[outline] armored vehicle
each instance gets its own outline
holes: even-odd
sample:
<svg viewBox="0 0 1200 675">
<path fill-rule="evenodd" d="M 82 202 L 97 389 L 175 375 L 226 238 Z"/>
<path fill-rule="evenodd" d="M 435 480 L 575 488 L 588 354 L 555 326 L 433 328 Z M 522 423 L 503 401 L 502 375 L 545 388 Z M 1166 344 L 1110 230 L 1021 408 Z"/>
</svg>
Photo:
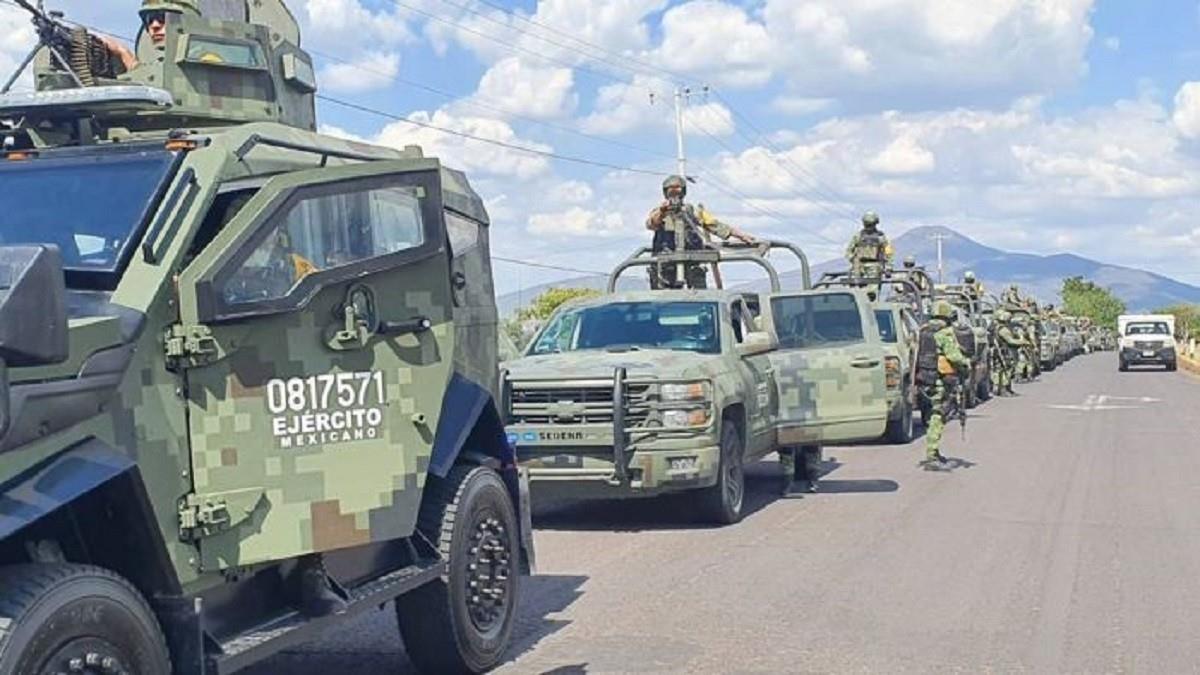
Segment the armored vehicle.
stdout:
<svg viewBox="0 0 1200 675">
<path fill-rule="evenodd" d="M 666 492 L 697 491 L 703 518 L 722 524 L 741 518 L 744 493 L 744 465 L 774 452 L 792 453 L 813 482 L 823 443 L 876 438 L 883 432 L 887 415 L 883 353 L 869 304 L 861 291 L 784 291 L 765 253 L 783 247 L 800 257 L 808 287 L 807 262 L 800 250 L 777 241 L 758 249 L 731 247 L 653 257 L 643 248 L 613 272 L 607 295 L 565 305 L 551 318 L 522 359 L 509 363 L 505 386 L 510 439 L 531 475 L 533 493 L 573 496 L 649 496 Z M 750 262 L 767 271 L 773 291 L 764 294 L 714 290 L 665 289 L 647 292 L 615 292 L 621 274 L 630 269 L 678 262 L 707 265 Z"/>
<path fill-rule="evenodd" d="M 38 91 L 0 97 L 0 438 L 0 673 L 233 673 L 391 600 L 409 656 L 423 671 L 486 671 L 502 659 L 512 631 L 520 572 L 533 562 L 519 476 L 498 415 L 497 342 L 486 211 L 464 175 L 413 148 L 397 150 L 348 142 L 314 133 L 314 77 L 294 19 L 279 0 L 200 2 L 164 2 L 165 45 L 138 36 L 139 67 L 106 79 L 44 45 L 36 60 Z M 329 613 L 307 611 L 305 587 L 312 580 L 331 598 Z"/>
<path fill-rule="evenodd" d="M 1054 370 L 1063 364 L 1068 357 L 1063 342 L 1063 330 L 1061 322 L 1057 317 L 1050 315 L 1041 321 L 1040 326 L 1041 343 L 1039 351 L 1040 355 L 1041 369 L 1046 372 Z"/>
</svg>

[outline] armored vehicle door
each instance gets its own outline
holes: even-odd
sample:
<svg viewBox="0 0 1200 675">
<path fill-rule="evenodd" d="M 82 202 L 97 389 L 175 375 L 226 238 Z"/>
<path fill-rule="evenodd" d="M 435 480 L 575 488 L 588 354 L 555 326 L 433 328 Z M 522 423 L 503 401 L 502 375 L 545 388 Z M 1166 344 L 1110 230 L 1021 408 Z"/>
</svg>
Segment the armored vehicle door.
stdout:
<svg viewBox="0 0 1200 675">
<path fill-rule="evenodd" d="M 257 563 L 411 535 L 455 351 L 451 283 L 438 163 L 407 160 L 296 172 L 272 179 L 240 209 L 184 272 L 179 281 L 181 324 L 168 339 L 168 351 L 186 374 L 194 492 L 180 505 L 183 535 L 199 542 L 204 569 Z"/>
<path fill-rule="evenodd" d="M 779 341 L 779 349 L 771 354 L 779 390 L 779 442 L 783 445 L 829 442 L 843 442 L 877 438 L 884 433 L 888 414 L 885 355 L 878 333 L 871 303 L 862 291 L 837 289 L 773 295 L 771 299 L 771 323 Z"/>
</svg>

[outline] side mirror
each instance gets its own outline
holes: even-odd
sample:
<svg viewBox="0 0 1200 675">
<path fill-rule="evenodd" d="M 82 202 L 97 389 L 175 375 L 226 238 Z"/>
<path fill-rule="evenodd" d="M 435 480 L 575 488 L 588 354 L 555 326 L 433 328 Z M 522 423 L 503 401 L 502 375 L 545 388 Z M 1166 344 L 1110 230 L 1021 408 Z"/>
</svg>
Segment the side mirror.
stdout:
<svg viewBox="0 0 1200 675">
<path fill-rule="evenodd" d="M 739 354 L 744 357 L 760 355 L 774 350 L 778 346 L 773 338 L 768 332 L 751 332 L 745 338 L 744 342 L 737 346 Z"/>
<path fill-rule="evenodd" d="M 66 361 L 69 355 L 66 292 L 62 258 L 57 247 L 37 246 L 0 246 L 0 358 L 7 366 L 26 367 L 53 365 Z"/>
</svg>

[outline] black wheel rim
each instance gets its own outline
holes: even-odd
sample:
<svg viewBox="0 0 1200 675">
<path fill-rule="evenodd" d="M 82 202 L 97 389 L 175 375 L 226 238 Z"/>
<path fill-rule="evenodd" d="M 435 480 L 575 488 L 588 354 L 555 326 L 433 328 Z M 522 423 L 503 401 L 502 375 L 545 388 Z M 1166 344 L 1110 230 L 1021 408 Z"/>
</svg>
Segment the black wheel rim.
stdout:
<svg viewBox="0 0 1200 675">
<path fill-rule="evenodd" d="M 503 628 L 510 600 L 513 552 L 511 548 L 509 532 L 503 523 L 489 513 L 481 513 L 475 518 L 471 528 L 471 542 L 464 579 L 468 612 L 472 625 L 480 632 L 486 634 Z"/>
<path fill-rule="evenodd" d="M 731 449 L 726 457 L 724 470 L 725 478 L 725 485 L 724 489 L 727 502 L 731 512 L 736 513 L 740 511 L 744 492 L 744 487 L 742 479 L 742 468 L 736 447 L 731 445 Z"/>
<path fill-rule="evenodd" d="M 134 671 L 130 666 L 130 660 L 124 656 L 119 648 L 105 640 L 93 636 L 70 641 L 61 647 L 47 659 L 40 671 L 40 675 L 134 675 Z"/>
</svg>

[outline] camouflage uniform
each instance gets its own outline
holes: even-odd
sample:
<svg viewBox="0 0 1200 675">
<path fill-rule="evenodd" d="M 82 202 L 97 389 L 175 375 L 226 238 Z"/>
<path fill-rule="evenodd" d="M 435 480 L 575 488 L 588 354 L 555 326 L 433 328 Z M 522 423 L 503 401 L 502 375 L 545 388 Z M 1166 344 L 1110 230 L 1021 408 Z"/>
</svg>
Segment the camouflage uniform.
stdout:
<svg viewBox="0 0 1200 675">
<path fill-rule="evenodd" d="M 852 238 L 846 250 L 845 256 L 851 266 L 851 270 L 856 277 L 868 279 L 878 279 L 882 277 L 885 269 L 890 268 L 894 255 L 894 251 L 886 235 L 878 229 L 879 216 L 873 212 L 868 212 L 863 217 L 863 229 Z"/>
<path fill-rule="evenodd" d="M 1013 330 L 1011 314 L 1003 310 L 997 314 L 998 329 L 997 334 L 998 349 L 1002 352 L 1001 357 L 998 361 L 999 367 L 993 369 L 993 382 L 998 392 L 1002 395 L 1006 393 L 1013 394 L 1012 384 L 1015 376 L 1019 350 L 1027 346 L 1027 342 Z"/>
<path fill-rule="evenodd" d="M 934 330 L 934 339 L 937 345 L 939 365 L 939 376 L 935 384 L 926 388 L 925 394 L 931 402 L 932 412 L 926 435 L 926 463 L 940 463 L 945 461 L 940 452 L 940 444 L 944 433 L 946 418 L 949 412 L 948 407 L 954 388 L 961 386 L 962 376 L 971 369 L 971 361 L 961 350 L 952 324 L 953 308 L 946 301 L 939 301 L 935 307 L 930 324 Z M 942 365 L 947 365 L 954 370 L 955 374 L 946 374 Z"/>
</svg>

